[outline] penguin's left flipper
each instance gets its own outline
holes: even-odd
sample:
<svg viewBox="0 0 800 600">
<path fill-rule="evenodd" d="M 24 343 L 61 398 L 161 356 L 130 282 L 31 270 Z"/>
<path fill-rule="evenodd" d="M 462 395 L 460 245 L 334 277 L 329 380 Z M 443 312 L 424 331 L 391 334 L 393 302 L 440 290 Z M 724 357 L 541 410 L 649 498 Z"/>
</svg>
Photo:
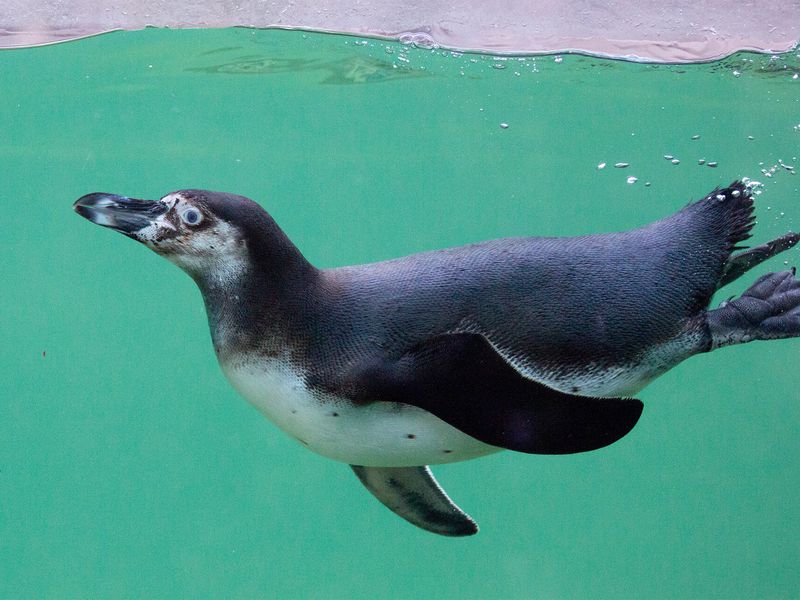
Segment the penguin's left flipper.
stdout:
<svg viewBox="0 0 800 600">
<path fill-rule="evenodd" d="M 414 347 L 397 361 L 374 366 L 364 371 L 357 384 L 363 401 L 382 400 L 410 404 L 426 410 L 465 433 L 487 444 L 527 453 L 548 454 L 567 454 L 594 450 L 608 445 L 620 439 L 632 429 L 641 415 L 643 404 L 637 399 L 590 398 L 561 392 L 525 377 L 503 358 L 483 335 L 465 333 L 438 335 Z"/>
<path fill-rule="evenodd" d="M 732 255 L 727 261 L 720 281 L 718 285 L 718 289 L 732 282 L 757 265 L 778 254 L 795 246 L 800 240 L 800 233 L 790 232 L 769 242 Z"/>
</svg>

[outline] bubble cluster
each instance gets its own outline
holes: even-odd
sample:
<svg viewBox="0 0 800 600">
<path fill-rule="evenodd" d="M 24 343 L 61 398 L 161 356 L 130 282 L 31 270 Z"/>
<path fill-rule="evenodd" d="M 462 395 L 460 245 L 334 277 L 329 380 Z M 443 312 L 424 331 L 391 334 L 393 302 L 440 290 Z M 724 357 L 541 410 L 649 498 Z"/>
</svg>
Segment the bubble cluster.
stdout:
<svg viewBox="0 0 800 600">
<path fill-rule="evenodd" d="M 415 31 L 413 32 L 404 32 L 398 36 L 398 40 L 401 44 L 417 48 L 430 49 L 438 49 L 440 46 L 429 33 L 422 31 Z"/>
</svg>

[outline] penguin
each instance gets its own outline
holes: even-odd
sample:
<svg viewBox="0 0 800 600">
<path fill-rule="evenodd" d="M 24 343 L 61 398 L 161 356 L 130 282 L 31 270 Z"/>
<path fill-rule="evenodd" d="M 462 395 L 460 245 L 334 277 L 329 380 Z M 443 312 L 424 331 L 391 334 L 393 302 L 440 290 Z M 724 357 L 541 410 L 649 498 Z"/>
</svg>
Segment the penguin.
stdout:
<svg viewBox="0 0 800 600">
<path fill-rule="evenodd" d="M 710 309 L 712 294 L 765 260 L 798 244 L 800 233 L 790 232 L 758 247 L 741 246 L 755 225 L 753 195 L 749 183 L 736 181 L 660 220 L 630 231 L 575 237 L 534 237 L 499 239 L 364 265 L 320 269 L 310 264 L 260 204 L 238 195 L 193 189 L 179 190 L 154 201 L 103 193 L 86 194 L 74 203 L 74 210 L 91 222 L 121 232 L 177 265 L 194 279 L 204 299 L 214 349 L 223 373 L 236 391 L 285 432 L 318 454 L 349 464 L 360 481 L 383 504 L 410 523 L 439 535 L 462 536 L 477 533 L 477 524 L 449 498 L 431 473 L 429 465 L 467 460 L 504 450 L 541 454 L 566 454 L 598 450 L 624 437 L 638 421 L 644 405 L 635 397 L 649 382 L 691 356 L 733 344 L 800 336 L 800 284 L 793 269 L 764 275 L 740 296 Z"/>
</svg>

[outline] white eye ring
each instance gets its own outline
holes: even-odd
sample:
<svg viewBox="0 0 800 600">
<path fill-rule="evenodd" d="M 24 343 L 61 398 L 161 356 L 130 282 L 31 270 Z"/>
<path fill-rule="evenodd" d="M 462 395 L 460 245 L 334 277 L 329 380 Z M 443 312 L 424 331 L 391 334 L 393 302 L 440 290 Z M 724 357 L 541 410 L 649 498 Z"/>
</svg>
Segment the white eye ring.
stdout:
<svg viewBox="0 0 800 600">
<path fill-rule="evenodd" d="M 203 218 L 202 213 L 198 209 L 194 208 L 189 208 L 184 211 L 180 215 L 183 222 L 191 226 L 196 226 L 201 222 Z"/>
</svg>

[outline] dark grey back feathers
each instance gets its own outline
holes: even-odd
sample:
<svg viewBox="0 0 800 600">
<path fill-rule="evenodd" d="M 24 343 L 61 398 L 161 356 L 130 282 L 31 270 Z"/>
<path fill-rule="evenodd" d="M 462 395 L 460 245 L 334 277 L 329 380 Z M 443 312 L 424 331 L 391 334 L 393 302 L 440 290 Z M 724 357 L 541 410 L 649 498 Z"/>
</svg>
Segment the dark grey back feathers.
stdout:
<svg viewBox="0 0 800 600">
<path fill-rule="evenodd" d="M 425 253 L 384 262 L 324 271 L 325 285 L 333 291 L 314 320 L 315 334 L 320 341 L 311 354 L 324 353 L 334 370 L 345 368 L 363 353 L 382 351 L 394 355 L 425 339 L 446 332 L 465 331 L 485 334 L 496 347 L 523 366 L 527 363 L 554 370 L 598 360 L 621 364 L 678 335 L 706 308 L 721 279 L 724 267 L 735 246 L 748 237 L 753 223 L 752 200 L 743 184 L 738 182 L 714 192 L 665 219 L 628 232 L 569 238 L 512 238 Z"/>
</svg>

